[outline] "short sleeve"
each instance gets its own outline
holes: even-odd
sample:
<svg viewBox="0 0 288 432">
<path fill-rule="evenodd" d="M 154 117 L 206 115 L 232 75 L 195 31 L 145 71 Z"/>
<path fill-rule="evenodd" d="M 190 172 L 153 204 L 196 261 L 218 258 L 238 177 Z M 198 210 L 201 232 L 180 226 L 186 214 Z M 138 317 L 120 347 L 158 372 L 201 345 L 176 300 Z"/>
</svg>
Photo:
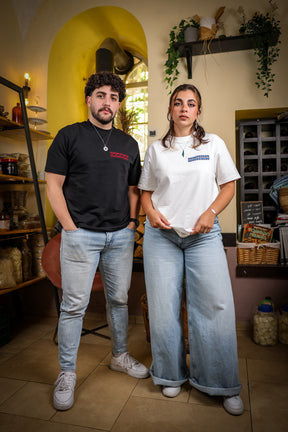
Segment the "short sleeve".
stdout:
<svg viewBox="0 0 288 432">
<path fill-rule="evenodd" d="M 56 174 L 65 175 L 67 174 L 68 166 L 68 161 L 69 159 L 67 153 L 67 139 L 63 130 L 60 130 L 57 134 L 48 150 L 46 163 L 45 170 L 47 172 L 51 172 Z"/>
<path fill-rule="evenodd" d="M 153 163 L 154 162 L 153 153 L 154 149 L 153 148 L 153 144 L 151 144 L 148 148 L 145 155 L 144 162 L 140 179 L 138 186 L 138 188 L 147 191 L 153 191 L 155 190 L 157 186 L 157 182 L 154 174 Z"/>
<path fill-rule="evenodd" d="M 227 148 L 225 142 L 221 138 L 217 136 L 216 147 L 216 155 L 215 160 L 216 165 L 215 167 L 216 179 L 218 186 L 240 178 L 239 172 L 238 171 Z"/>
<path fill-rule="evenodd" d="M 137 152 L 133 162 L 130 167 L 128 182 L 129 186 L 134 186 L 138 184 L 139 178 L 141 173 L 141 169 L 140 156 L 138 145 L 136 141 L 135 142 L 135 147 L 137 148 Z"/>
</svg>

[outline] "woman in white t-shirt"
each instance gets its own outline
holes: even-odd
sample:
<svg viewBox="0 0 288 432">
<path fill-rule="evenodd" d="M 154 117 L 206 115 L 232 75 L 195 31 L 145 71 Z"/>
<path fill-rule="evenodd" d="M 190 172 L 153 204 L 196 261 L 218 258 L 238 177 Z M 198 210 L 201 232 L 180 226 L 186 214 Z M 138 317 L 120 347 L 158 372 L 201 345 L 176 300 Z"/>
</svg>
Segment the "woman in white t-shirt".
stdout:
<svg viewBox="0 0 288 432">
<path fill-rule="evenodd" d="M 164 138 L 151 144 L 146 153 L 142 173 L 138 187 L 142 190 L 142 205 L 147 217 L 144 238 L 144 267 L 148 304 L 152 354 L 153 358 L 150 372 L 155 385 L 161 385 L 163 394 L 168 397 L 174 397 L 179 394 L 182 384 L 188 380 L 193 387 L 210 395 L 224 396 L 224 407 L 230 414 L 239 415 L 243 413 L 243 404 L 239 395 L 241 388 L 238 376 L 238 362 L 234 304 L 229 273 L 217 215 L 229 204 L 235 193 L 235 181 L 240 177 L 223 140 L 214 134 L 207 134 L 197 122 L 201 109 L 201 97 L 197 88 L 188 83 L 176 88 L 171 96 L 168 113 L 170 127 Z M 184 279 L 185 277 L 190 355 L 190 368 L 186 363 L 186 352 L 182 324 L 181 310 L 183 299 Z"/>
</svg>

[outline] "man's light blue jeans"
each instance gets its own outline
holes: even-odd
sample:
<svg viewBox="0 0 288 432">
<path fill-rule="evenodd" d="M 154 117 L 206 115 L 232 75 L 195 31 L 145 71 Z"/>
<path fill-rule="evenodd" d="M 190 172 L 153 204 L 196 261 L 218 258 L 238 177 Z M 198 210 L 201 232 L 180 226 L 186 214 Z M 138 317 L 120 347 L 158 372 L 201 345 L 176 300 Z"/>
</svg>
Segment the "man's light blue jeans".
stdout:
<svg viewBox="0 0 288 432">
<path fill-rule="evenodd" d="M 81 335 L 84 315 L 89 302 L 91 290 L 96 270 L 99 264 L 106 300 L 106 309 L 107 319 L 111 333 L 113 354 L 119 354 L 127 351 L 128 306 L 127 305 L 132 271 L 135 231 L 128 228 L 113 232 L 97 232 L 79 228 L 74 231 L 62 231 L 61 238 L 61 272 L 63 296 L 62 300 L 58 331 L 59 357 L 60 366 L 62 371 L 75 371 L 77 356 Z"/>
<path fill-rule="evenodd" d="M 144 236 L 144 266 L 148 305 L 152 355 L 153 359 L 150 371 L 154 384 L 173 387 L 179 386 L 188 380 L 192 386 L 210 395 L 232 396 L 240 393 L 241 388 L 238 377 L 238 364 L 234 304 L 229 273 L 219 224 L 217 219 L 210 233 L 198 234 L 184 238 L 179 237 L 174 230 L 153 229 L 147 219 Z M 184 274 L 186 281 L 186 301 L 188 320 L 188 329 L 190 353 L 190 368 L 186 364 L 186 354 L 181 312 L 183 298 Z"/>
</svg>

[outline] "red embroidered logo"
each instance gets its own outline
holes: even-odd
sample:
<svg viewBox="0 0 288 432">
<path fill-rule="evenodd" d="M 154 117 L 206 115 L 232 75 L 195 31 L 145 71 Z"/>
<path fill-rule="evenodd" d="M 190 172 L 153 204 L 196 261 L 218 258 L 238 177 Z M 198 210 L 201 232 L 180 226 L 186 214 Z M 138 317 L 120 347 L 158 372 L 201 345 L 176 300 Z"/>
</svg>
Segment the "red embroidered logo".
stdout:
<svg viewBox="0 0 288 432">
<path fill-rule="evenodd" d="M 128 161 L 128 155 L 127 155 L 120 153 L 114 152 L 110 152 L 110 157 L 118 158 L 123 159 Z"/>
</svg>

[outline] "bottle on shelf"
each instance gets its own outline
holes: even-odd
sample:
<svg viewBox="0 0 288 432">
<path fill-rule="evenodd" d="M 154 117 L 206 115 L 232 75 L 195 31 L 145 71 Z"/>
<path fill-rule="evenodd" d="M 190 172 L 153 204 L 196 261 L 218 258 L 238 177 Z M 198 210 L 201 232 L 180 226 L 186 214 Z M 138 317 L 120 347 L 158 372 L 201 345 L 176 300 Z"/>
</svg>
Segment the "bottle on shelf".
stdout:
<svg viewBox="0 0 288 432">
<path fill-rule="evenodd" d="M 256 187 L 254 183 L 252 182 L 247 182 L 246 184 L 245 182 L 244 188 L 247 189 L 256 189 Z"/>
<path fill-rule="evenodd" d="M 21 107 L 20 103 L 18 102 L 15 107 L 12 108 L 12 120 L 17 123 L 23 124 L 22 110 Z"/>
<path fill-rule="evenodd" d="M 254 172 L 255 170 L 253 165 L 247 165 L 244 170 L 246 172 Z"/>
<path fill-rule="evenodd" d="M 269 162 L 264 162 L 263 165 L 263 171 L 265 172 L 269 172 L 273 171 L 273 165 Z"/>
<path fill-rule="evenodd" d="M 11 220 L 10 213 L 8 209 L 7 203 L 3 203 L 3 208 L 0 214 L 0 231 L 3 230 L 10 230 L 10 226 Z"/>
</svg>

